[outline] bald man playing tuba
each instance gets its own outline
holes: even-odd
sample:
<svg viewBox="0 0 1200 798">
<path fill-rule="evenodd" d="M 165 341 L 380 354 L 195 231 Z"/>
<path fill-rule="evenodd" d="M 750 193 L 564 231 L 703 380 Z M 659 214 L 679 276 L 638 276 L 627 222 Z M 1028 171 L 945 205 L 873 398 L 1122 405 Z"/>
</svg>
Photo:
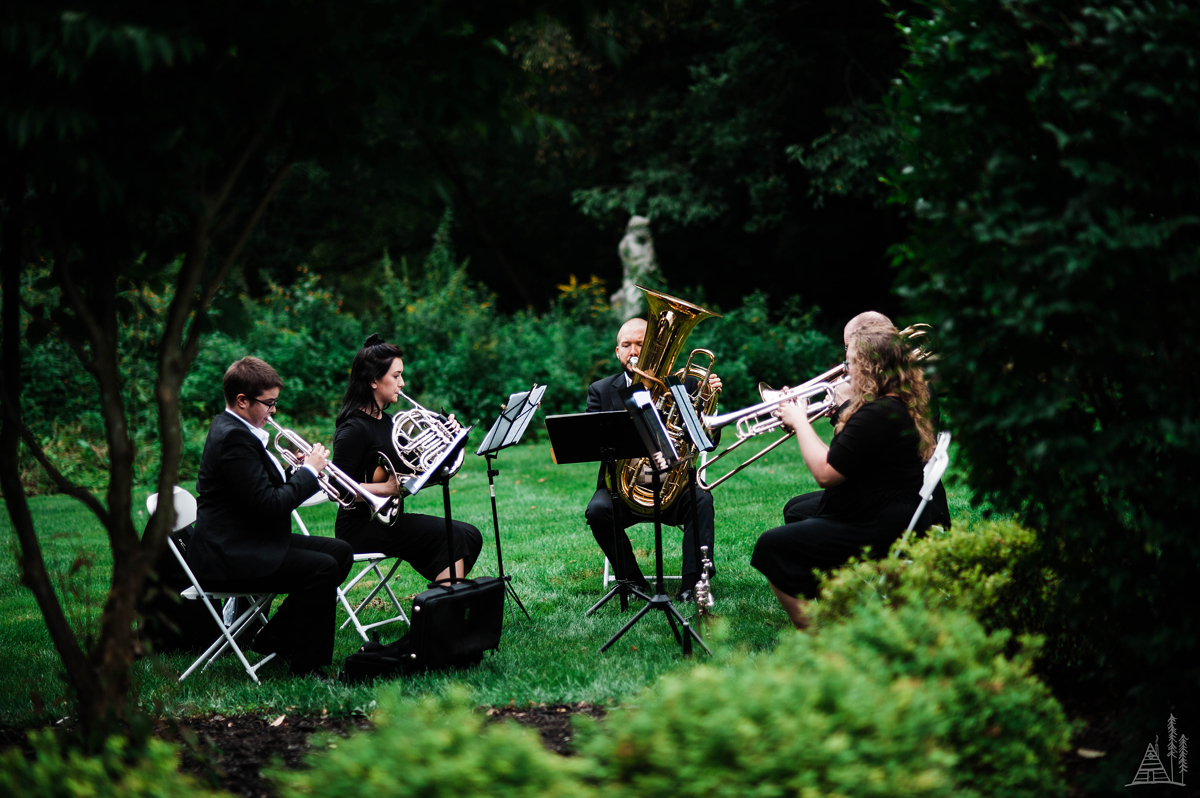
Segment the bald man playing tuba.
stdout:
<svg viewBox="0 0 1200 798">
<path fill-rule="evenodd" d="M 637 515 L 621 502 L 614 508 L 605 479 L 605 470 L 602 464 L 598 476 L 596 490 L 585 511 L 585 518 L 597 542 L 616 571 L 616 578 L 629 581 L 648 596 L 653 593 L 636 560 L 626 529 L 635 524 L 651 520 Z M 685 525 L 682 552 L 681 587 L 676 599 L 682 602 L 693 602 L 695 587 L 700 575 L 695 553 L 694 535 L 699 534 L 700 545 L 708 547 L 710 559 L 714 559 L 714 507 L 711 495 L 708 491 L 696 488 L 696 512 L 692 512 L 692 491 L 684 490 L 672 504 L 662 510 L 661 519 L 664 525 Z M 621 411 L 627 409 L 617 390 L 632 385 L 637 378 L 631 370 L 630 358 L 640 357 L 647 326 L 645 319 L 631 319 L 623 324 L 618 333 L 615 353 L 622 372 L 591 383 L 588 392 L 586 412 Z M 709 376 L 709 386 L 718 391 L 722 385 L 716 374 Z M 685 381 L 690 393 L 698 383 L 694 377 Z M 618 532 L 614 541 L 614 513 Z"/>
</svg>

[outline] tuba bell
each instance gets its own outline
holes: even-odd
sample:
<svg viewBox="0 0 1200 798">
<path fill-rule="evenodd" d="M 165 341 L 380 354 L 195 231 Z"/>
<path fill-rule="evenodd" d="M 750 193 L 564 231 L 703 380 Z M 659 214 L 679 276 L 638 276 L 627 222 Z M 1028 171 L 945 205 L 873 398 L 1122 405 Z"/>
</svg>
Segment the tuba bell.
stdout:
<svg viewBox="0 0 1200 798">
<path fill-rule="evenodd" d="M 649 308 L 646 333 L 637 363 L 630 362 L 630 370 L 638 376 L 651 395 L 651 400 L 658 408 L 681 460 L 661 482 L 661 505 L 664 509 L 676 500 L 688 483 L 688 469 L 698 454 L 684 430 L 681 417 L 665 382 L 692 329 L 703 320 L 721 316 L 688 302 L 642 286 L 636 286 L 645 294 Z M 617 461 L 617 493 L 634 513 L 646 517 L 653 516 L 654 498 L 652 488 L 641 479 L 650 463 L 648 458 Z M 707 349 L 695 349 L 689 355 L 684 367 L 673 374 L 680 379 L 696 378 L 699 383 L 690 395 L 697 414 L 711 414 L 716 408 L 719 392 L 711 390 L 708 383 L 715 361 L 715 355 Z M 698 355 L 708 360 L 703 368 L 695 362 Z"/>
</svg>

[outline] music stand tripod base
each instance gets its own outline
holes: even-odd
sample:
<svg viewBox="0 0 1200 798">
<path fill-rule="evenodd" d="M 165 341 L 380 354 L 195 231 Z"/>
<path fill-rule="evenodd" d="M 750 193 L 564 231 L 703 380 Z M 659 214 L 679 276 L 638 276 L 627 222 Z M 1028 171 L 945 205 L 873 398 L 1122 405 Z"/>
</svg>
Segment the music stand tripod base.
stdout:
<svg viewBox="0 0 1200 798">
<path fill-rule="evenodd" d="M 691 655 L 693 642 L 698 643 L 709 655 L 713 654 L 699 635 L 674 607 L 669 596 L 665 593 L 663 570 L 661 504 L 662 476 L 679 462 L 657 409 L 638 393 L 645 390 L 632 387 L 618 390 L 650 455 L 653 499 L 653 513 L 655 540 L 655 593 L 635 615 L 598 650 L 602 654 L 652 610 L 658 610 L 664 613 L 676 640 L 682 647 L 685 655 Z M 684 627 L 682 636 L 676 625 L 676 619 Z"/>
</svg>

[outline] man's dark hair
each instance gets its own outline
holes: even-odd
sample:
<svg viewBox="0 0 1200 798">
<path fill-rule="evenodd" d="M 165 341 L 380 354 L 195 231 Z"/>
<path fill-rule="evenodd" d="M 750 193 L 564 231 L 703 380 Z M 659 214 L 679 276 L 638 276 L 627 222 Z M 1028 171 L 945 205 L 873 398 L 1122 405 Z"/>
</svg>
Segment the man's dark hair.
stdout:
<svg viewBox="0 0 1200 798">
<path fill-rule="evenodd" d="M 255 400 L 263 392 L 272 388 L 282 388 L 283 384 L 277 372 L 263 360 L 252 356 L 247 356 L 233 363 L 226 371 L 223 382 L 223 392 L 227 406 L 233 407 L 239 394 Z"/>
</svg>

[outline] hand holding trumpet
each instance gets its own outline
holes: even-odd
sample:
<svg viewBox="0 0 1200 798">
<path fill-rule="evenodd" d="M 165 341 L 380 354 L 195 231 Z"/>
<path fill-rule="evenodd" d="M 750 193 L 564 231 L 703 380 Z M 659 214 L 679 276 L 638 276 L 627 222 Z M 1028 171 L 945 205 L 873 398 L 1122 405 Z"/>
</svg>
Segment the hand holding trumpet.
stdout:
<svg viewBox="0 0 1200 798">
<path fill-rule="evenodd" d="M 797 399 L 785 402 L 777 408 L 774 414 L 786 427 L 794 432 L 799 428 L 801 424 L 807 425 L 809 421 L 808 416 L 808 397 L 801 396 Z"/>
<path fill-rule="evenodd" d="M 310 466 L 318 472 L 318 474 L 324 470 L 329 460 L 329 452 L 322 444 L 313 444 L 310 452 L 297 454 L 297 459 L 301 464 Z"/>
</svg>

